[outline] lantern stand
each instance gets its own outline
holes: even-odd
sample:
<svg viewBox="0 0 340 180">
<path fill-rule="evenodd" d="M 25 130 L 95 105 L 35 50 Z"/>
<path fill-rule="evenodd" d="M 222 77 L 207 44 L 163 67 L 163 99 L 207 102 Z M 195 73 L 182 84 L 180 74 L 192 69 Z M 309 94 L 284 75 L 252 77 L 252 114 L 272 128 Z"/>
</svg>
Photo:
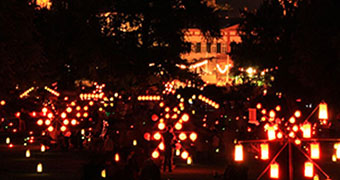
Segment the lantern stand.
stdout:
<svg viewBox="0 0 340 180">
<path fill-rule="evenodd" d="M 299 147 L 295 145 L 294 140 L 294 138 L 288 137 L 290 136 L 283 132 L 284 136 L 282 140 L 278 140 L 285 143 L 278 152 L 271 160 L 264 170 L 262 172 L 257 178 L 257 180 L 261 180 L 259 179 L 267 172 L 271 165 L 277 158 L 286 147 L 288 146 L 289 157 L 288 162 L 289 160 L 289 173 L 288 171 L 289 176 L 289 180 L 293 180 L 293 169 L 292 158 L 293 160 L 292 153 L 292 143 L 309 161 L 313 163 L 313 164 L 326 178 L 326 180 L 330 180 L 330 178 L 328 174 L 314 161 Z M 303 142 L 339 142 L 340 140 L 340 139 L 332 138 L 321 138 L 323 139 L 316 138 L 310 139 L 312 138 L 304 138 L 300 141 Z M 239 144 L 248 143 L 268 143 L 273 141 L 266 139 L 260 139 L 258 140 L 242 140 L 238 141 Z M 320 107 L 320 103 L 310 114 L 304 121 L 304 123 L 309 121 L 308 120 L 316 111 Z M 322 103 L 324 103 L 323 100 Z"/>
</svg>

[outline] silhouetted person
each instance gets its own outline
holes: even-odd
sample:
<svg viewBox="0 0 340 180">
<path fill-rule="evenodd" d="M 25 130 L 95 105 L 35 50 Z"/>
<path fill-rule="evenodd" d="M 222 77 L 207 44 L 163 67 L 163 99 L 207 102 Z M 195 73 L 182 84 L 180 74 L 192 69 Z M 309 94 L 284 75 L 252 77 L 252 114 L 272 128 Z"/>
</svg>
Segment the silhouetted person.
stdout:
<svg viewBox="0 0 340 180">
<path fill-rule="evenodd" d="M 172 133 L 170 131 L 172 130 L 169 128 L 168 127 L 165 133 L 163 133 L 164 144 L 165 146 L 165 152 L 164 156 L 165 156 L 164 160 L 163 169 L 164 173 L 166 170 L 167 165 L 168 167 L 168 171 L 171 172 L 172 172 L 172 145 L 173 147 L 172 141 L 174 137 Z"/>
</svg>

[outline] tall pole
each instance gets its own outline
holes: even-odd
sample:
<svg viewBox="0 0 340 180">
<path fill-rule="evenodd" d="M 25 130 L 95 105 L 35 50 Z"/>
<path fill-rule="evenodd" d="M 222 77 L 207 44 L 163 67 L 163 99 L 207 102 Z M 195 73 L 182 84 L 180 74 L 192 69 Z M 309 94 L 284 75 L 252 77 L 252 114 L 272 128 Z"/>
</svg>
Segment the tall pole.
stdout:
<svg viewBox="0 0 340 180">
<path fill-rule="evenodd" d="M 289 138 L 289 180 L 293 180 L 293 172 L 292 157 L 292 148 L 291 141 Z"/>
</svg>

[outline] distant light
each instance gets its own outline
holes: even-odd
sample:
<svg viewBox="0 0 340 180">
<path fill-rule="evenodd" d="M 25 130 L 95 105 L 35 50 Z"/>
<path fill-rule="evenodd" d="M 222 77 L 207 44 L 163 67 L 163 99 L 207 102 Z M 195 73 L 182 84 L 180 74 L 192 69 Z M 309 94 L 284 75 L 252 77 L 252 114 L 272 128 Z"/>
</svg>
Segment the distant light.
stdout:
<svg viewBox="0 0 340 180">
<path fill-rule="evenodd" d="M 26 158 L 29 158 L 31 155 L 30 151 L 31 150 L 27 149 L 25 154 Z"/>
<path fill-rule="evenodd" d="M 37 173 L 42 173 L 43 172 L 43 168 L 42 163 L 38 163 L 37 168 Z"/>
<path fill-rule="evenodd" d="M 101 176 L 102 178 L 106 178 L 106 170 L 104 168 L 101 172 Z"/>
<path fill-rule="evenodd" d="M 236 145 L 235 145 L 234 160 L 238 162 L 243 161 L 243 146 L 240 144 Z"/>
<path fill-rule="evenodd" d="M 278 163 L 274 163 L 270 165 L 270 178 L 275 179 L 279 179 L 279 164 Z"/>
</svg>

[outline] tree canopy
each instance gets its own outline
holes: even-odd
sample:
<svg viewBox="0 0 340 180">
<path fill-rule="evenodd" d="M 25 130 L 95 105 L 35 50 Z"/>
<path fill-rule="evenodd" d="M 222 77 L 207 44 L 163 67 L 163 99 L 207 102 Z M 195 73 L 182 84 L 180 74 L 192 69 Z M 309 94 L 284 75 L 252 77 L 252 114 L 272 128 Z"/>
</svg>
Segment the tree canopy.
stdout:
<svg viewBox="0 0 340 180">
<path fill-rule="evenodd" d="M 262 68 L 272 68 L 279 67 L 276 73 L 274 86 L 277 90 L 286 92 L 292 97 L 306 97 L 312 102 L 316 102 L 324 99 L 333 104 L 340 104 L 337 100 L 339 96 L 337 92 L 337 83 L 339 80 L 340 66 L 339 47 L 339 17 L 336 12 L 339 7 L 339 2 L 335 0 L 295 0 L 289 1 L 265 0 L 259 9 L 253 12 L 243 11 L 244 19 L 240 25 L 239 30 L 242 42 L 237 44 L 232 44 L 231 53 L 232 57 L 239 66 L 258 66 Z"/>
</svg>

